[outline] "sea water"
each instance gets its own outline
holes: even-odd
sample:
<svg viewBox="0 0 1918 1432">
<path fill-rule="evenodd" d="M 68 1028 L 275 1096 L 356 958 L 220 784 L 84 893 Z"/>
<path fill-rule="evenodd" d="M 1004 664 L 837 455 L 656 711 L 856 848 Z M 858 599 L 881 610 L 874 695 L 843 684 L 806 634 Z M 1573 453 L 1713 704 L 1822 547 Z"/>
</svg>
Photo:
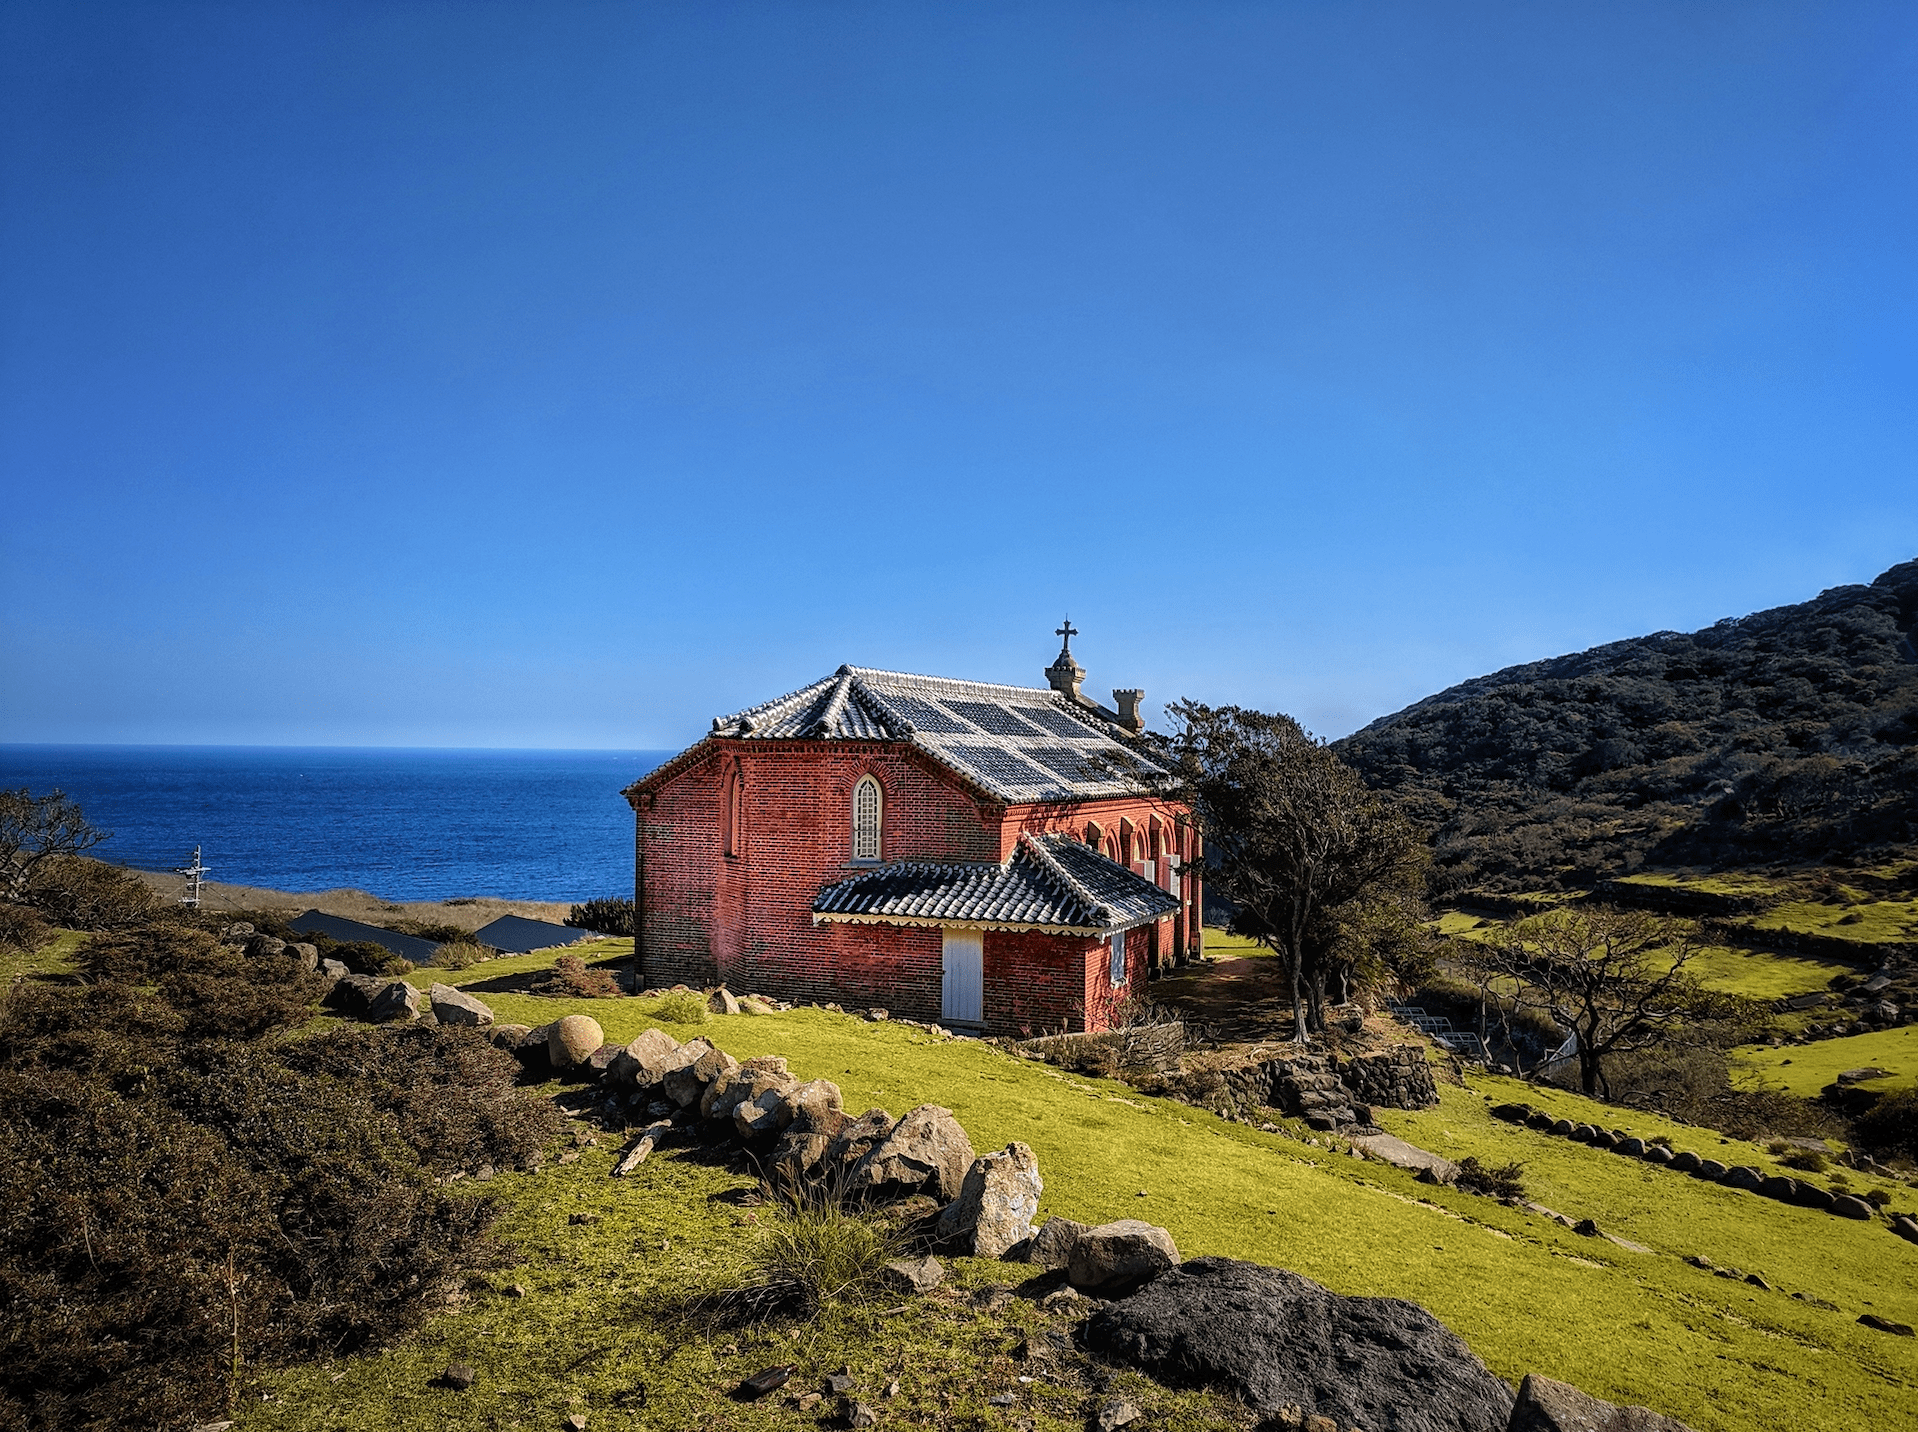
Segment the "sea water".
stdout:
<svg viewBox="0 0 1918 1432">
<path fill-rule="evenodd" d="M 632 891 L 634 816 L 619 791 L 673 754 L 665 751 L 536 751 L 322 748 L 0 745 L 0 789 L 62 790 L 78 801 L 91 825 L 113 834 L 92 855 L 139 869 L 168 870 L 184 864 L 198 845 L 211 880 L 295 892 L 354 886 L 394 900 L 432 900 L 478 895 L 515 899 L 573 901 Z"/>
</svg>

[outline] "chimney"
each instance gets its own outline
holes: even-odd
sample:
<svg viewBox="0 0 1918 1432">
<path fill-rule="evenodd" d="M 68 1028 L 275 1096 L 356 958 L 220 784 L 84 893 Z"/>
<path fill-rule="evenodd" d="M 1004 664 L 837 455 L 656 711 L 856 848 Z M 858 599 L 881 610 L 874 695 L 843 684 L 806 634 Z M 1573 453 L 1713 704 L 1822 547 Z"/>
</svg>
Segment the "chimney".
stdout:
<svg viewBox="0 0 1918 1432">
<path fill-rule="evenodd" d="M 1113 693 L 1118 710 L 1118 722 L 1128 730 L 1136 734 L 1144 731 L 1144 724 L 1138 709 L 1145 693 L 1142 689 L 1115 689 Z"/>
</svg>

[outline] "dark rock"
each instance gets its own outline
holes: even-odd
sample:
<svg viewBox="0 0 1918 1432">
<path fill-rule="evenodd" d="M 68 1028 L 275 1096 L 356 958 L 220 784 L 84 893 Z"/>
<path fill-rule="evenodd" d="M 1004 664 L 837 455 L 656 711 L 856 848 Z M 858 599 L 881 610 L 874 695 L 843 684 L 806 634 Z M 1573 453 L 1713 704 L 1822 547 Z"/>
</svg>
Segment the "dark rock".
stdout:
<svg viewBox="0 0 1918 1432">
<path fill-rule="evenodd" d="M 1848 1194 L 1834 1197 L 1827 1211 L 1837 1216 L 1863 1221 L 1873 1220 L 1875 1212 L 1871 1204 L 1856 1196 Z"/>
<path fill-rule="evenodd" d="M 1494 1107 L 1489 1111 L 1492 1117 L 1504 1122 L 1522 1124 L 1530 1117 L 1533 1111 L 1525 1104 L 1501 1104 Z"/>
<path fill-rule="evenodd" d="M 1761 1188 L 1764 1176 L 1757 1170 L 1748 1166 L 1734 1166 L 1729 1168 L 1720 1181 L 1723 1186 L 1755 1192 Z"/>
<path fill-rule="evenodd" d="M 1591 1124 L 1582 1123 L 1575 1126 L 1570 1136 L 1577 1141 L 1589 1143 L 1596 1137 L 1599 1131 Z"/>
<path fill-rule="evenodd" d="M 1868 1328 L 1902 1337 L 1914 1337 L 1914 1329 L 1909 1325 L 1880 1317 L 1874 1314 L 1867 1313 L 1860 1316 L 1857 1321 Z"/>
<path fill-rule="evenodd" d="M 949 1110 L 935 1105 L 922 1105 L 908 1112 L 882 1141 L 872 1148 L 847 1175 L 847 1190 L 854 1194 L 908 1193 L 923 1190 L 944 1202 L 957 1198 L 975 1155 L 968 1138 Z"/>
<path fill-rule="evenodd" d="M 1533 1112 L 1525 1120 L 1527 1126 L 1536 1130 L 1545 1131 L 1550 1131 L 1553 1127 L 1555 1121 L 1551 1115 L 1543 1112 Z"/>
<path fill-rule="evenodd" d="M 1703 1161 L 1694 1151 L 1686 1150 L 1673 1155 L 1670 1162 L 1670 1167 L 1675 1171 L 1687 1173 L 1695 1173 L 1701 1168 Z"/>
<path fill-rule="evenodd" d="M 1623 1140 L 1614 1146 L 1613 1151 L 1621 1155 L 1632 1157 L 1643 1157 L 1648 1149 L 1644 1140 L 1636 1137 L 1630 1137 Z"/>
<path fill-rule="evenodd" d="M 1682 1423 L 1642 1407 L 1628 1406 L 1622 1407 L 1602 1401 L 1574 1387 L 1529 1373 L 1522 1381 L 1507 1432 L 1690 1432 Z"/>
<path fill-rule="evenodd" d="M 1657 1164 L 1666 1165 L 1672 1164 L 1675 1156 L 1667 1146 L 1658 1144 L 1648 1144 L 1642 1157 L 1645 1161 Z"/>
<path fill-rule="evenodd" d="M 1340 1427 L 1391 1428 L 1399 1432 L 1505 1432 L 1514 1396 L 1459 1339 L 1422 1308 L 1399 1299 L 1344 1298 L 1292 1272 L 1221 1258 L 1202 1258 L 1166 1272 L 1132 1296 L 1098 1311 L 1085 1328 L 1088 1348 L 1168 1382 L 1221 1388 L 1269 1419 L 1288 1409 L 1333 1419 Z"/>
<path fill-rule="evenodd" d="M 318 947 L 309 943 L 294 943 L 288 945 L 284 953 L 287 957 L 295 960 L 303 971 L 311 973 L 321 968 Z"/>
<path fill-rule="evenodd" d="M 1757 1191 L 1762 1196 L 1789 1203 L 1795 1201 L 1799 1186 L 1796 1180 L 1784 1176 L 1772 1175 L 1763 1178 Z"/>
<path fill-rule="evenodd" d="M 1601 1236 L 1600 1231 L 1594 1220 L 1587 1218 L 1577 1222 L 1573 1227 L 1573 1231 L 1579 1235 L 1591 1237 Z"/>
<path fill-rule="evenodd" d="M 439 1380 L 442 1385 L 458 1391 L 468 1390 L 475 1380 L 475 1371 L 471 1365 L 459 1362 L 453 1362 L 448 1364 L 442 1373 Z"/>
<path fill-rule="evenodd" d="M 1702 1159 L 1691 1173 L 1703 1180 L 1716 1182 L 1722 1179 L 1728 1171 L 1728 1167 L 1720 1161 L 1712 1159 Z"/>
<path fill-rule="evenodd" d="M 1568 1119 L 1561 1118 L 1554 1121 L 1550 1126 L 1549 1131 L 1556 1136 L 1567 1137 L 1571 1135 L 1576 1127 L 1574 1123 Z"/>
<path fill-rule="evenodd" d="M 1119 1429 L 1139 1420 L 1144 1414 L 1136 1404 L 1125 1398 L 1112 1398 L 1101 1403 L 1093 1419 L 1097 1432 L 1115 1432 Z"/>
<path fill-rule="evenodd" d="M 856 1381 L 851 1375 L 842 1372 L 830 1375 L 824 1380 L 823 1389 L 828 1393 L 836 1395 L 844 1395 L 855 1391 Z"/>
<path fill-rule="evenodd" d="M 769 1367 L 740 1383 L 737 1390 L 739 1396 L 748 1400 L 760 1398 L 784 1386 L 789 1380 L 796 1367 L 792 1363 Z"/>
<path fill-rule="evenodd" d="M 848 1427 L 856 1429 L 870 1428 L 876 1426 L 879 1420 L 878 1412 L 866 1403 L 856 1401 L 851 1403 L 846 1414 L 846 1420 Z"/>
<path fill-rule="evenodd" d="M 252 958 L 281 955 L 286 951 L 287 942 L 279 938 L 263 934 L 255 934 L 247 940 L 244 950 L 247 957 Z"/>
<path fill-rule="evenodd" d="M 1772 1286 L 1761 1275 L 1754 1273 L 1746 1275 L 1744 1281 L 1748 1284 L 1759 1288 L 1765 1291 L 1772 1291 Z"/>
<path fill-rule="evenodd" d="M 1807 1182 L 1800 1182 L 1792 1201 L 1798 1206 L 1829 1212 L 1833 1210 L 1835 1199 L 1829 1191 Z"/>
</svg>

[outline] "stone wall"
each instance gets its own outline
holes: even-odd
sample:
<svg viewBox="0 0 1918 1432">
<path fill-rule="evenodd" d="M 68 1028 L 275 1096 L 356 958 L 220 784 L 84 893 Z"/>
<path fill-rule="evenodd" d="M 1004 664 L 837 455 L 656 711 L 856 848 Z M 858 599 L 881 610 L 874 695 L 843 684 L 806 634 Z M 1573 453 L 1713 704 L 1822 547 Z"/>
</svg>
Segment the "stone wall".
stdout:
<svg viewBox="0 0 1918 1432">
<path fill-rule="evenodd" d="M 1419 1110 L 1439 1103 L 1434 1079 L 1423 1046 L 1401 1045 L 1377 1053 L 1357 1056 L 1338 1066 L 1339 1077 L 1361 1102 L 1375 1106 Z"/>
</svg>

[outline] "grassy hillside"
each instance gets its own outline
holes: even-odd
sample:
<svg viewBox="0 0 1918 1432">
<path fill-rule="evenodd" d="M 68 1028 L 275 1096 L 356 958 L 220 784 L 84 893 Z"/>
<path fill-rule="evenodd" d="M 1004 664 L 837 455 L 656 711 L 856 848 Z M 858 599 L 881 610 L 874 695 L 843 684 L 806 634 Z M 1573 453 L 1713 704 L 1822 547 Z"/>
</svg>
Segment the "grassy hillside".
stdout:
<svg viewBox="0 0 1918 1432">
<path fill-rule="evenodd" d="M 853 1108 L 937 1102 L 953 1108 L 981 1150 L 1020 1138 L 1036 1149 L 1047 1181 L 1044 1211 L 1091 1221 L 1134 1215 L 1168 1226 L 1186 1254 L 1221 1253 L 1297 1269 L 1343 1292 L 1409 1297 L 1431 1308 L 1508 1379 L 1539 1370 L 1612 1398 L 1666 1409 L 1702 1432 L 1798 1425 L 1867 1430 L 1896 1425 L 1918 1372 L 1918 1345 L 1857 1326 L 1861 1311 L 1918 1322 L 1918 1250 L 1884 1230 L 1757 1200 L 1489 1120 L 1490 1102 L 1523 1094 L 1558 1111 L 1615 1123 L 1617 1111 L 1494 1078 L 1447 1090 L 1438 1112 L 1388 1116 L 1392 1129 L 1443 1152 L 1525 1160 L 1536 1198 L 1653 1248 L 1639 1255 L 1479 1197 L 1414 1183 L 1408 1175 L 1282 1134 L 1265 1134 L 1113 1085 L 1007 1057 L 981 1045 L 810 1009 L 773 1016 L 716 1018 L 697 1028 L 661 1026 L 682 1039 L 703 1032 L 737 1055 L 784 1053 L 801 1076 L 835 1079 Z M 532 1242 L 531 1298 L 487 1303 L 486 1319 L 449 1324 L 444 1338 L 353 1364 L 337 1384 L 305 1373 L 287 1383 L 286 1401 L 249 1412 L 244 1427 L 394 1426 L 394 1392 L 418 1387 L 451 1338 L 489 1335 L 526 1352 L 526 1369 L 557 1363 L 556 1338 L 588 1360 L 566 1376 L 611 1387 L 599 1331 L 578 1328 L 579 1297 L 633 1298 L 647 1274 L 644 1230 L 660 1222 L 683 1191 L 670 1159 L 631 1185 L 603 1179 L 604 1154 L 595 1153 L 560 1171 L 501 1182 Z M 649 1000 L 560 1001 L 506 994 L 489 998 L 502 1018 L 537 1024 L 571 1011 L 591 1013 L 614 1039 L 627 1040 L 648 1024 Z M 469 1404 L 417 1393 L 404 1426 L 509 1426 L 518 1404 L 488 1403 L 498 1423 L 475 1420 Z M 1670 1132 L 1681 1146 L 1770 1166 L 1762 1150 L 1719 1143 L 1717 1136 L 1634 1114 L 1635 1132 Z M 1690 1253 L 1764 1274 L 1776 1292 L 1713 1277 L 1679 1261 Z M 618 1215 L 585 1231 L 557 1225 L 585 1199 Z M 698 1353 L 685 1362 L 684 1388 L 709 1385 L 715 1373 Z M 1838 1305 L 1836 1313 L 1786 1296 L 1797 1290 Z M 500 972 L 498 961 L 457 977 L 472 983 Z M 530 1382 L 516 1396 L 545 1398 Z M 553 1265 L 551 1247 L 575 1250 Z"/>
<path fill-rule="evenodd" d="M 1869 585 L 1835 588 L 1810 601 L 1724 622 L 1692 634 L 1660 633 L 1478 677 L 1381 719 L 1337 744 L 1339 752 L 1375 785 L 1398 792 L 1436 833 L 1440 868 L 1456 888 L 1570 888 L 1648 867 L 1826 863 L 1918 846 L 1918 560 L 1894 567 Z"/>
<path fill-rule="evenodd" d="M 1842 1071 L 1870 1067 L 1886 1069 L 1893 1077 L 1868 1083 L 1869 1089 L 1886 1090 L 1918 1084 L 1918 1026 L 1906 1026 L 1776 1049 L 1742 1049 L 1738 1053 L 1736 1065 L 1752 1083 L 1786 1090 L 1801 1097 L 1813 1098 Z"/>
</svg>

